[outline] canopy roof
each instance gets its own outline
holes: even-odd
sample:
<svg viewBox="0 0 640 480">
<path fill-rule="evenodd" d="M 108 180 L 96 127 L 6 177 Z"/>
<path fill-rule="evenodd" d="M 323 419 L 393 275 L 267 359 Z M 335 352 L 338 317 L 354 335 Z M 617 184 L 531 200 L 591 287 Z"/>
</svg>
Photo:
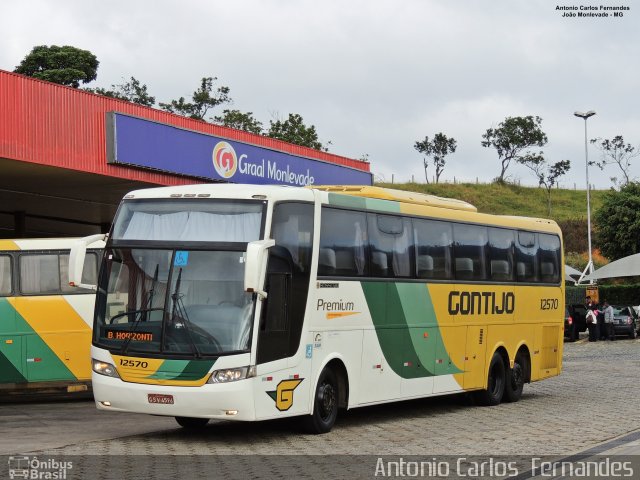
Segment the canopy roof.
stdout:
<svg viewBox="0 0 640 480">
<path fill-rule="evenodd" d="M 640 276 L 640 254 L 634 254 L 612 262 L 596 270 L 590 275 L 585 276 L 585 280 L 594 280 L 606 278 L 611 278 L 633 276 Z"/>
</svg>

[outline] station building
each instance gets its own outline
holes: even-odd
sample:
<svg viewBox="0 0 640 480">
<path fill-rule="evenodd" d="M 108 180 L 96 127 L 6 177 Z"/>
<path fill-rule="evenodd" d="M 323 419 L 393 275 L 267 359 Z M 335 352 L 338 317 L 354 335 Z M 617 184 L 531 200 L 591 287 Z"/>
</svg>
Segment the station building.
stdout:
<svg viewBox="0 0 640 480">
<path fill-rule="evenodd" d="M 87 235 L 107 231 L 122 196 L 131 190 L 156 186 L 216 182 L 300 185 L 360 184 L 372 185 L 372 178 L 368 163 L 193 119 L 0 70 L 0 238 L 71 236 Z"/>
</svg>

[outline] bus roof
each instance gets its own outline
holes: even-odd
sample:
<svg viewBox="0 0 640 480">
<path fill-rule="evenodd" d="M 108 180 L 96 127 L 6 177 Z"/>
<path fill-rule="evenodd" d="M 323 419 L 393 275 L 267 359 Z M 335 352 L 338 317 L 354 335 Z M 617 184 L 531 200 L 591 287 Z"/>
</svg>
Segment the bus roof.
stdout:
<svg viewBox="0 0 640 480">
<path fill-rule="evenodd" d="M 313 186 L 312 188 L 334 193 L 340 193 L 350 195 L 394 201 L 406 203 L 474 212 L 478 212 L 476 207 L 462 200 L 440 197 L 433 195 L 387 188 L 371 186 Z"/>
</svg>

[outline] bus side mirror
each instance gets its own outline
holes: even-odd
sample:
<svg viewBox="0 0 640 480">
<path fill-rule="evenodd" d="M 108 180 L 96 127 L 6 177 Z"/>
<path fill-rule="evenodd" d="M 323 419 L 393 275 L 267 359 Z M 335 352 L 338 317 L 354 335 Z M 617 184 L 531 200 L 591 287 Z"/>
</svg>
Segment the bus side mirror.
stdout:
<svg viewBox="0 0 640 480">
<path fill-rule="evenodd" d="M 96 234 L 77 240 L 73 245 L 70 252 L 68 269 L 69 281 L 70 286 L 88 289 L 96 291 L 98 286 L 94 285 L 84 284 L 81 282 L 87 246 L 93 243 L 106 240 L 106 234 Z"/>
<path fill-rule="evenodd" d="M 257 293 L 259 297 L 263 299 L 267 297 L 267 293 L 262 290 L 265 280 L 268 257 L 268 249 L 275 245 L 275 240 L 272 239 L 268 240 L 261 240 L 248 243 L 245 261 L 244 288 L 246 292 L 253 293 Z"/>
</svg>

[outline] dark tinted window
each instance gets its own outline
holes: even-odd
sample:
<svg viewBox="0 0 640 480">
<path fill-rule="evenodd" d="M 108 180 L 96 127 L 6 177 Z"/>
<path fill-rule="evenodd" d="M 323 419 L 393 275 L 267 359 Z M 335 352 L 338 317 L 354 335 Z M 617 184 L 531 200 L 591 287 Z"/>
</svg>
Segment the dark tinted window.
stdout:
<svg viewBox="0 0 640 480">
<path fill-rule="evenodd" d="M 308 272 L 310 268 L 311 258 L 311 251 L 313 232 L 313 205 L 300 203 L 278 203 L 274 209 L 271 237 L 276 241 L 276 245 L 282 246 L 290 253 L 294 268 L 302 272 Z"/>
<path fill-rule="evenodd" d="M 455 277 L 459 280 L 484 280 L 487 278 L 486 271 L 486 260 L 485 250 L 487 246 L 487 228 L 482 226 L 458 224 L 454 224 L 454 251 L 455 259 L 454 263 Z"/>
<path fill-rule="evenodd" d="M 413 223 L 416 248 L 416 272 L 418 278 L 448 279 L 452 278 L 452 268 L 451 264 L 452 252 L 452 225 L 446 222 L 427 220 L 413 219 Z"/>
<path fill-rule="evenodd" d="M 322 211 L 318 275 L 355 276 L 363 276 L 368 274 L 366 248 L 368 241 L 366 237 L 367 227 L 366 217 L 364 213 L 323 207 Z"/>
<path fill-rule="evenodd" d="M 6 296 L 11 294 L 12 290 L 12 278 L 11 257 L 7 255 L 0 255 L 0 296 Z"/>
<path fill-rule="evenodd" d="M 488 228 L 489 240 L 489 246 L 488 250 L 489 256 L 489 275 L 491 280 L 496 281 L 512 281 L 514 277 L 513 258 L 514 232 L 511 230 L 496 228 Z"/>
<path fill-rule="evenodd" d="M 538 282 L 537 261 L 537 252 L 536 233 L 518 231 L 517 234 L 518 239 L 516 243 L 516 277 L 519 282 Z"/>
<path fill-rule="evenodd" d="M 369 214 L 370 265 L 371 276 L 392 277 L 408 277 L 412 275 L 411 263 L 411 253 L 413 245 L 410 219 L 389 215 Z"/>
<path fill-rule="evenodd" d="M 558 236 L 546 234 L 539 234 L 539 248 L 538 252 L 539 268 L 539 278 L 541 282 L 550 283 L 556 283 L 560 282 L 561 263 L 560 240 Z"/>
</svg>

